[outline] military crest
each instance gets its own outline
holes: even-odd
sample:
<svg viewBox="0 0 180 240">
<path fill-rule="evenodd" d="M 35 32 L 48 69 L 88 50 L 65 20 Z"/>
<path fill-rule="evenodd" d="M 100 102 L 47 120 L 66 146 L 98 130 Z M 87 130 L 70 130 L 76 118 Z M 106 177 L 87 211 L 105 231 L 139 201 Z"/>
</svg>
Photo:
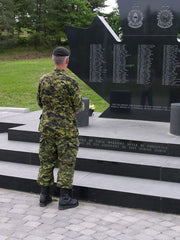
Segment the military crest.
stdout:
<svg viewBox="0 0 180 240">
<path fill-rule="evenodd" d="M 158 21 L 157 25 L 161 28 L 165 29 L 170 28 L 173 24 L 173 17 L 174 19 L 172 11 L 170 10 L 168 6 L 163 6 L 159 12 L 157 16 Z"/>
<path fill-rule="evenodd" d="M 139 28 L 143 25 L 143 21 L 144 17 L 143 16 L 143 12 L 138 8 L 140 7 L 136 6 L 129 12 L 127 19 L 128 19 L 128 26 L 132 28 L 136 28 L 135 29 Z"/>
</svg>

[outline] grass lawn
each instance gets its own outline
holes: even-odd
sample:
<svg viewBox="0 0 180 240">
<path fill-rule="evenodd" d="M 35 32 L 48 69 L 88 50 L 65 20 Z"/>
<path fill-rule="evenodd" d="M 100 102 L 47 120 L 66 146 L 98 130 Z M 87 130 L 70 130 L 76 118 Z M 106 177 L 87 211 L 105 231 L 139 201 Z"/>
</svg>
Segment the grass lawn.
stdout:
<svg viewBox="0 0 180 240">
<path fill-rule="evenodd" d="M 54 66 L 50 58 L 46 58 L 34 59 L 20 60 L 8 60 L 0 59 L 0 107 L 11 107 L 30 108 L 30 111 L 40 110 L 36 102 L 36 96 L 38 84 L 40 78 L 43 74 L 53 70 Z M 82 96 L 90 99 L 90 103 L 95 105 L 95 111 L 100 112 L 104 111 L 109 105 L 98 95 L 85 84 L 85 83 L 75 76 L 75 77 L 79 84 L 81 90 Z"/>
</svg>

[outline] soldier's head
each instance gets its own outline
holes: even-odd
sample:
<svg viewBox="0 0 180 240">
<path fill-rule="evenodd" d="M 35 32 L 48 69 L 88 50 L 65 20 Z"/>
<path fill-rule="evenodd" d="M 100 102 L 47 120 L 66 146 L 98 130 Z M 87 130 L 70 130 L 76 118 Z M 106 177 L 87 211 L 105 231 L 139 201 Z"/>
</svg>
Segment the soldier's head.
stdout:
<svg viewBox="0 0 180 240">
<path fill-rule="evenodd" d="M 52 59 L 55 65 L 55 67 L 60 68 L 64 68 L 62 69 L 66 68 L 69 62 L 69 57 L 70 53 L 69 50 L 63 47 L 58 47 L 54 49 L 52 55 Z"/>
</svg>

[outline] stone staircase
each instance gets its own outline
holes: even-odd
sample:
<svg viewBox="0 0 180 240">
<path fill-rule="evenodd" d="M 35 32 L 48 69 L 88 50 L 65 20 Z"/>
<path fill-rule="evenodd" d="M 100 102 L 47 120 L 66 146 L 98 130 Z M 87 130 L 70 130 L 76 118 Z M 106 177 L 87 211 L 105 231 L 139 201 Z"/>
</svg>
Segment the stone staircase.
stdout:
<svg viewBox="0 0 180 240">
<path fill-rule="evenodd" d="M 89 127 L 79 127 L 80 137 L 80 148 L 78 154 L 74 182 L 74 193 L 79 199 L 112 205 L 143 209 L 163 212 L 180 214 L 180 137 L 169 134 L 169 123 L 159 122 L 151 122 L 141 121 L 98 118 L 98 115 L 94 115 L 90 120 Z M 37 131 L 39 120 L 40 111 L 35 112 L 19 114 L 17 116 L 1 118 L 0 123 L 0 187 L 30 192 L 39 193 L 39 187 L 36 182 L 39 165 L 38 150 L 39 132 Z M 54 195 L 59 194 L 55 186 L 52 190 Z M 55 180 L 57 170 L 55 168 Z"/>
</svg>

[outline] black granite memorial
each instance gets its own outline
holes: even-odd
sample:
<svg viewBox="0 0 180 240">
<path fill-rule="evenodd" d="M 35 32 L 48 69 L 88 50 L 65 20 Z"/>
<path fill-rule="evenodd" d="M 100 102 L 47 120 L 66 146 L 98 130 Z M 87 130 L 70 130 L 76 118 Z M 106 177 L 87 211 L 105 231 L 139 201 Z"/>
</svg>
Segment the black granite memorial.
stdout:
<svg viewBox="0 0 180 240">
<path fill-rule="evenodd" d="M 170 121 L 170 109 L 171 103 L 176 103 L 180 102 L 180 44 L 177 40 L 177 35 L 180 31 L 180 7 L 179 0 L 141 0 L 137 1 L 125 0 L 118 0 L 123 34 L 123 40 L 121 41 L 108 24 L 103 17 L 96 16 L 94 20 L 88 29 L 66 26 L 66 31 L 71 51 L 70 68 L 77 75 L 96 92 L 111 105 L 100 117 L 149 120 L 158 121 Z"/>
</svg>

